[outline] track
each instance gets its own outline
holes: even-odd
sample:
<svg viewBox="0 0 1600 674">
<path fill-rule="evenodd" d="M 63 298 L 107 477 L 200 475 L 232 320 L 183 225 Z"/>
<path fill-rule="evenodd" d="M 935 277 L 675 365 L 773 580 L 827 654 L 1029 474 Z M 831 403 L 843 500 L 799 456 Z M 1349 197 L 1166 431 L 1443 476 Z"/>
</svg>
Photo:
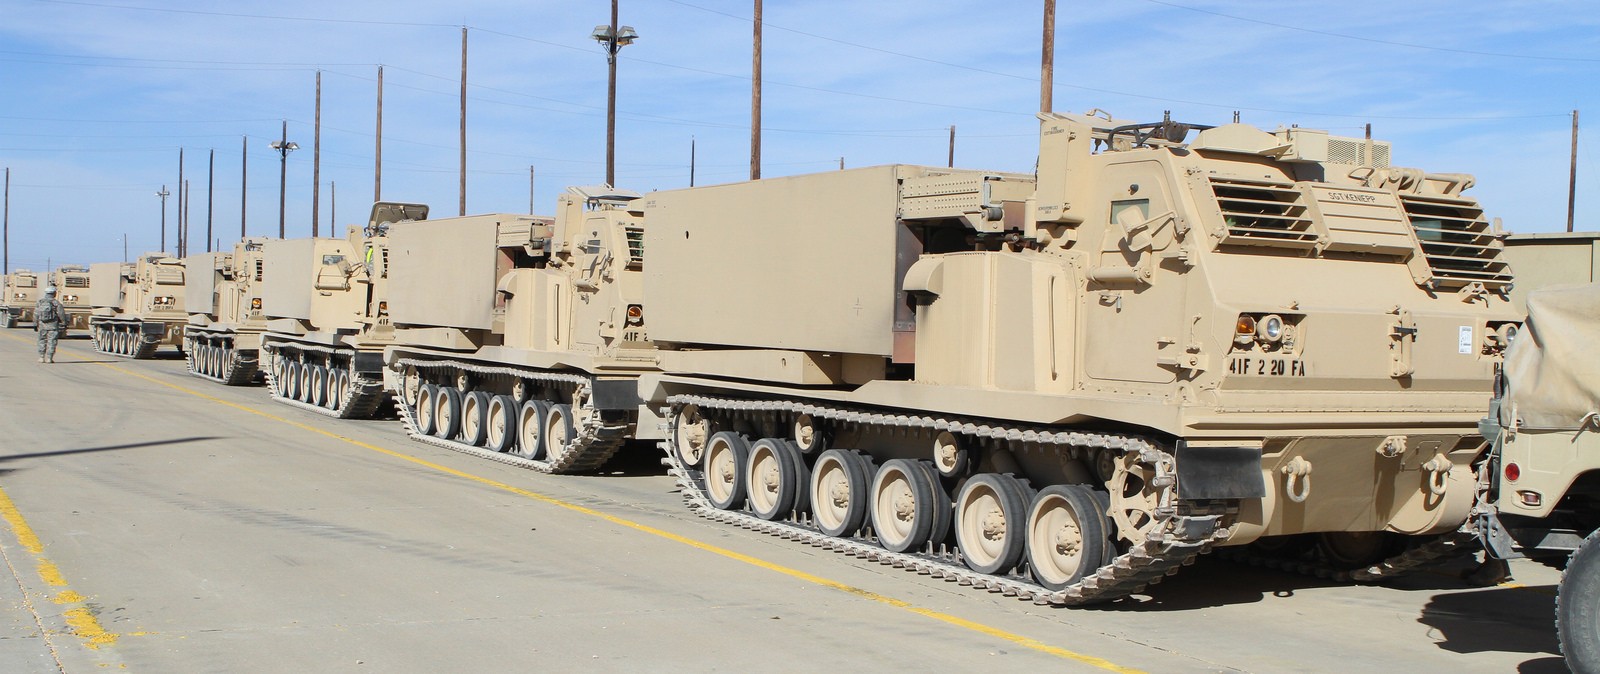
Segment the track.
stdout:
<svg viewBox="0 0 1600 674">
<path fill-rule="evenodd" d="M 702 472 L 683 464 L 669 442 L 663 442 L 664 462 L 677 480 L 688 508 L 703 517 L 946 580 L 1042 604 L 1087 605 L 1115 600 L 1138 592 L 1187 565 L 1227 537 L 1225 507 L 1202 513 L 1169 513 L 1143 543 L 1134 546 L 1076 584 L 1054 591 L 1035 583 L 1020 571 L 1005 576 L 975 572 L 963 563 L 959 551 L 945 545 L 930 545 L 919 553 L 895 553 L 880 546 L 868 527 L 862 534 L 848 538 L 824 535 L 804 516 L 791 516 L 788 520 L 768 521 L 742 510 L 719 510 L 710 504 Z M 1166 454 L 1147 440 L 1133 436 L 1082 431 L 1060 432 L 999 426 L 959 420 L 870 412 L 789 401 L 745 400 L 681 394 L 668 399 L 674 411 L 692 403 L 703 410 L 805 413 L 821 419 L 899 429 L 920 428 L 958 433 L 977 438 L 1001 438 L 1061 447 L 1115 448 L 1128 452 Z"/>
<path fill-rule="evenodd" d="M 385 393 L 381 379 L 352 373 L 347 393 L 336 409 L 299 400 L 286 396 L 283 389 L 274 372 L 274 367 L 261 368 L 270 397 L 273 401 L 335 418 L 346 419 L 360 419 L 371 418 L 381 406 Z M 267 347 L 263 346 L 263 352 L 268 352 Z"/>
<path fill-rule="evenodd" d="M 556 455 L 538 459 L 514 453 L 500 453 L 452 439 L 447 439 L 421 433 L 417 425 L 412 407 L 396 396 L 396 408 L 411 438 L 424 443 L 544 473 L 558 474 L 591 471 L 601 467 L 621 448 L 630 435 L 628 424 L 607 423 L 599 414 L 587 414 L 575 420 L 576 437 Z M 400 358 L 392 365 L 425 368 L 440 368 L 466 371 L 479 376 L 503 375 L 545 382 L 577 386 L 587 384 L 591 378 L 581 375 L 527 370 L 502 366 L 488 366 L 464 361 Z"/>
<path fill-rule="evenodd" d="M 120 357 L 137 360 L 151 358 L 159 348 L 162 342 L 158 339 L 153 341 L 136 331 L 110 330 L 103 327 L 92 328 L 92 335 L 95 346 L 97 352 Z M 102 338 L 101 332 L 113 332 L 113 340 L 118 339 L 118 336 L 125 335 L 122 339 L 129 339 L 134 346 L 130 349 L 120 348 L 114 345 L 110 350 L 101 347 L 106 342 Z"/>
<path fill-rule="evenodd" d="M 191 343 L 185 351 L 186 370 L 193 376 L 231 386 L 241 386 L 253 383 L 259 368 L 259 357 L 247 357 L 233 348 L 223 349 L 217 346 Z M 209 360 L 209 351 L 213 349 L 221 349 L 226 358 L 222 372 L 215 372 L 209 364 L 202 366 L 201 360 Z"/>
</svg>

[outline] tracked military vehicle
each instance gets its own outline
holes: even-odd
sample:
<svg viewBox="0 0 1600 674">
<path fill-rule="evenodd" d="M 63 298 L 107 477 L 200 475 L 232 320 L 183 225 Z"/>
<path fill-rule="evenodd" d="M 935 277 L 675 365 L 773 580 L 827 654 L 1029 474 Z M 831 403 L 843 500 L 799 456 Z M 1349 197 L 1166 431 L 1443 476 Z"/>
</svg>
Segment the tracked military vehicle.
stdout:
<svg viewBox="0 0 1600 674">
<path fill-rule="evenodd" d="M 575 188 L 561 197 L 555 219 L 505 214 L 400 223 L 389 229 L 390 312 L 396 343 L 385 351 L 386 373 L 410 433 L 419 440 L 547 472 L 573 472 L 598 468 L 632 436 L 639 410 L 638 375 L 656 370 L 653 349 L 646 338 L 642 305 L 642 235 L 636 194 L 609 188 Z"/>
<path fill-rule="evenodd" d="M 1462 550 L 1483 443 L 1475 427 L 1516 314 L 1505 295 L 1512 278 L 1497 230 L 1465 191 L 1473 178 L 1388 166 L 1388 145 L 1309 130 L 1126 122 L 1103 115 L 1043 115 L 1037 176 L 899 165 L 638 195 L 585 188 L 564 196 L 553 226 L 513 215 L 396 224 L 389 231 L 393 345 L 385 351 L 386 379 L 415 438 L 551 473 L 595 467 L 625 438 L 659 439 L 693 509 L 715 519 L 1042 602 L 1075 605 L 1119 598 L 1156 581 L 1214 547 L 1267 542 L 1252 553 L 1294 568 L 1374 580 Z"/>
<path fill-rule="evenodd" d="M 1492 458 L 1483 469 L 1486 487 L 1478 515 L 1484 546 L 1492 556 L 1503 559 L 1527 556 L 1567 562 L 1558 590 L 1556 622 L 1562 651 L 1574 672 L 1600 672 L 1600 540 L 1600 374 L 1592 349 L 1600 336 L 1600 284 L 1555 286 L 1528 294 L 1528 322 L 1510 349 L 1489 415 L 1482 421 L 1483 433 L 1492 443 Z"/>
<path fill-rule="evenodd" d="M 1037 176 L 892 166 L 653 193 L 642 200 L 646 316 L 666 374 L 645 378 L 646 398 L 667 407 L 670 460 L 694 508 L 712 518 L 1041 602 L 1075 604 L 1115 599 L 1153 583 L 1212 548 L 1261 542 L 1287 566 L 1372 580 L 1463 549 L 1483 439 L 1474 431 L 1508 327 L 1518 319 L 1505 294 L 1512 278 L 1497 232 L 1465 191 L 1473 178 L 1388 166 L 1388 145 L 1308 130 L 1127 122 L 1106 116 L 1045 114 Z"/>
<path fill-rule="evenodd" d="M 91 265 L 90 302 L 93 308 L 90 319 L 90 330 L 97 349 L 103 353 L 137 359 L 151 358 L 162 345 L 169 345 L 181 350 L 188 317 L 185 307 L 185 272 L 183 260 L 159 253 L 145 253 L 132 263 L 103 263 Z"/>
<path fill-rule="evenodd" d="M 89 295 L 91 280 L 88 267 L 76 265 L 65 265 L 58 268 L 50 274 L 50 284 L 58 288 L 57 297 L 68 315 L 64 328 L 70 330 L 88 330 L 92 308 Z"/>
<path fill-rule="evenodd" d="M 187 369 L 192 375 L 229 385 L 245 385 L 255 381 L 258 370 L 260 337 L 265 328 L 262 299 L 267 276 L 263 250 L 268 240 L 264 238 L 250 238 L 236 244 L 233 251 L 197 254 L 186 258 L 185 309 L 189 315 L 184 331 L 184 349 Z"/>
<path fill-rule="evenodd" d="M 28 270 L 21 269 L 0 278 L 4 280 L 0 287 L 0 293 L 4 293 L 0 300 L 0 325 L 6 328 L 15 328 L 20 323 L 33 321 L 35 304 L 39 298 L 43 296 L 43 289 L 39 284 L 39 276 Z"/>
<path fill-rule="evenodd" d="M 390 282 L 388 232 L 392 223 L 427 219 L 426 205 L 381 202 L 375 205 L 366 227 L 350 226 L 344 239 L 307 239 L 269 242 L 266 248 L 266 264 L 270 280 L 263 301 L 268 322 L 262 341 L 268 387 L 274 400 L 340 418 L 367 418 L 383 407 L 382 353 L 393 337 L 387 294 Z"/>
</svg>

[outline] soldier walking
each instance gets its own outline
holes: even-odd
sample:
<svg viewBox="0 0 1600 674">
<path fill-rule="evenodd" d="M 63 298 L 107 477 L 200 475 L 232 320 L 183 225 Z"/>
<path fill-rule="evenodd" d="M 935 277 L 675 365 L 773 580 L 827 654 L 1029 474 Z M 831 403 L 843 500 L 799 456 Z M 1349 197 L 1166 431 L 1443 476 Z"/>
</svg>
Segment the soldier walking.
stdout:
<svg viewBox="0 0 1600 674">
<path fill-rule="evenodd" d="M 53 363 L 58 340 L 68 316 L 63 306 L 56 298 L 57 289 L 53 285 L 46 288 L 44 296 L 36 303 L 35 316 L 39 362 L 44 363 Z"/>
</svg>

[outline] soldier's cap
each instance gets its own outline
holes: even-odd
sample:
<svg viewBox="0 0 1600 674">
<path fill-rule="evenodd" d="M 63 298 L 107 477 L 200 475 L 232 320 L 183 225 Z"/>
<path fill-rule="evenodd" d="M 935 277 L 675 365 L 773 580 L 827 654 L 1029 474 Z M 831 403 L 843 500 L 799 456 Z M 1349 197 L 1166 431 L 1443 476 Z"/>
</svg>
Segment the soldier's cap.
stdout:
<svg viewBox="0 0 1600 674">
<path fill-rule="evenodd" d="M 45 290 L 45 294 L 55 294 L 57 291 L 57 287 L 53 286 L 48 286 Z"/>
</svg>

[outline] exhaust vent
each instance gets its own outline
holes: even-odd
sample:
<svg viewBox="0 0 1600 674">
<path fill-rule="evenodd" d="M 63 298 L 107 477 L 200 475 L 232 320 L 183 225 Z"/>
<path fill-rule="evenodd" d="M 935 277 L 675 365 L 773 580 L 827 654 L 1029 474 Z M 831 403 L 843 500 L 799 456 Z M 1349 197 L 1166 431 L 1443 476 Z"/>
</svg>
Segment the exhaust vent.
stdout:
<svg viewBox="0 0 1600 674">
<path fill-rule="evenodd" d="M 644 262 L 644 231 L 642 227 L 628 226 L 625 230 L 628 252 L 628 260 L 626 268 L 630 270 L 641 270 Z"/>
</svg>

